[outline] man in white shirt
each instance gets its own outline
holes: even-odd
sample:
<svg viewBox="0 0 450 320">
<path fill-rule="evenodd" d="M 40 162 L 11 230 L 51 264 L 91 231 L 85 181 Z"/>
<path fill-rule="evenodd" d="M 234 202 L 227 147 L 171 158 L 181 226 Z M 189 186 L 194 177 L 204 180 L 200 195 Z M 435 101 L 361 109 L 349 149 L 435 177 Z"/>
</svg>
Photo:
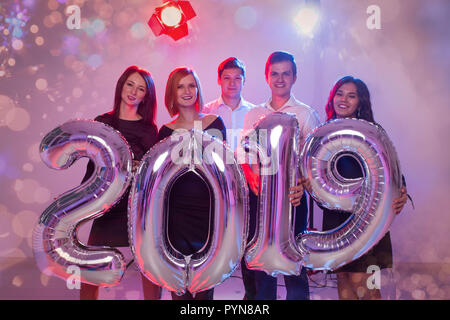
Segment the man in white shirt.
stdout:
<svg viewBox="0 0 450 320">
<path fill-rule="evenodd" d="M 240 133 L 243 128 L 245 115 L 256 106 L 243 98 L 241 93 L 245 80 L 245 67 L 242 61 L 234 57 L 230 57 L 222 62 L 218 68 L 218 83 L 221 88 L 221 96 L 217 99 L 206 104 L 203 109 L 204 113 L 214 114 L 221 117 L 227 130 L 227 143 L 231 146 L 232 150 L 236 150 Z"/>
<path fill-rule="evenodd" d="M 242 96 L 242 91 L 245 81 L 245 66 L 242 61 L 234 57 L 231 57 L 221 62 L 218 68 L 218 83 L 221 89 L 221 94 L 219 98 L 205 105 L 203 109 L 203 112 L 217 115 L 221 117 L 227 130 L 227 143 L 231 146 L 232 150 L 236 151 L 244 124 L 245 115 L 257 106 L 245 100 Z M 245 263 L 242 259 L 243 273 L 248 272 L 243 277 L 244 284 L 246 291 L 244 299 L 251 299 L 255 296 L 256 292 L 254 273 L 245 268 Z M 250 223 L 254 227 L 257 205 L 257 195 L 249 191 Z M 250 232 L 248 240 L 250 239 L 253 228 Z"/>
<path fill-rule="evenodd" d="M 246 114 L 244 122 L 244 131 L 251 129 L 256 122 L 263 116 L 276 112 L 287 112 L 295 114 L 299 123 L 300 135 L 300 146 L 302 146 L 307 136 L 314 128 L 320 124 L 319 118 L 317 113 L 314 109 L 299 101 L 292 95 L 291 90 L 297 78 L 297 69 L 294 57 L 286 52 L 278 51 L 271 54 L 266 63 L 265 72 L 266 80 L 271 90 L 272 96 L 267 102 L 253 109 Z M 248 298 L 259 300 L 269 299 L 270 300 L 275 300 L 277 296 L 277 279 L 269 275 L 262 271 L 254 271 L 246 269 L 243 273 L 243 279 L 248 274 L 253 272 L 255 281 L 256 291 L 255 296 Z M 284 276 L 288 300 L 309 300 L 309 290 L 308 279 L 305 268 L 302 268 L 302 273 L 298 276 Z M 295 232 L 297 234 L 306 230 L 307 211 L 306 197 L 300 180 L 296 188 L 298 200 L 300 200 L 295 202 L 291 201 L 296 207 Z M 249 170 L 245 170 L 247 179 L 251 188 L 254 193 L 258 194 L 258 174 Z"/>
</svg>

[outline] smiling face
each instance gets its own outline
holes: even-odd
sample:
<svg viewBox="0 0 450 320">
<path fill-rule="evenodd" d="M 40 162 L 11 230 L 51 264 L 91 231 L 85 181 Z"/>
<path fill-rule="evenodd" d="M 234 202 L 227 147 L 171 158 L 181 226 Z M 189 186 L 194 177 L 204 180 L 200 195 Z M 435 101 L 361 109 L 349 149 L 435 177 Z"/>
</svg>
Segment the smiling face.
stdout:
<svg viewBox="0 0 450 320">
<path fill-rule="evenodd" d="M 272 96 L 287 98 L 290 96 L 292 87 L 296 80 L 293 69 L 291 61 L 281 61 L 270 65 L 268 70 L 267 77 L 267 82 L 272 92 Z"/>
<path fill-rule="evenodd" d="M 355 84 L 351 82 L 344 84 L 337 90 L 333 100 L 333 104 L 336 115 L 336 118 L 345 118 L 356 117 L 357 112 L 359 105 L 359 99 L 357 91 L 357 88 Z"/>
<path fill-rule="evenodd" d="M 121 95 L 122 103 L 126 105 L 131 106 L 138 107 L 140 103 L 144 98 L 146 94 L 147 90 L 146 83 L 142 76 L 139 73 L 135 72 L 128 77 L 123 86 Z"/>
<path fill-rule="evenodd" d="M 182 78 L 181 78 L 177 85 L 176 90 L 176 100 L 178 108 L 187 108 L 195 106 L 197 100 L 198 94 L 198 89 L 197 84 L 193 75 L 190 74 Z"/>
<path fill-rule="evenodd" d="M 221 87 L 222 96 L 231 99 L 236 98 L 240 98 L 242 89 L 244 82 L 244 77 L 241 70 L 238 68 L 227 68 L 229 69 L 224 69 L 218 81 L 218 82 Z"/>
</svg>

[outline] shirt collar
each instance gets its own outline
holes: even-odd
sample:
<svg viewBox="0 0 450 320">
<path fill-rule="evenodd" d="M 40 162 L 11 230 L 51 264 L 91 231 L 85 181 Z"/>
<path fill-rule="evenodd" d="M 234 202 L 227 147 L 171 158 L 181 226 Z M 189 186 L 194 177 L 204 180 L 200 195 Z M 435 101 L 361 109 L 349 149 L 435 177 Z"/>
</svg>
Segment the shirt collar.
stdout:
<svg viewBox="0 0 450 320">
<path fill-rule="evenodd" d="M 293 106 L 296 105 L 296 101 L 295 97 L 291 94 L 289 100 L 282 106 L 277 110 L 276 110 L 271 106 L 272 98 L 271 96 L 268 101 L 265 103 L 264 107 L 265 107 L 270 110 L 274 112 L 281 111 L 285 108 L 289 106 Z"/>
<path fill-rule="evenodd" d="M 221 95 L 217 100 L 218 105 L 220 106 L 224 106 L 228 108 L 232 111 L 233 111 L 231 107 L 226 104 L 223 99 Z M 234 111 L 238 110 L 244 105 L 246 105 L 246 102 L 242 96 L 241 95 L 240 101 L 238 106 Z"/>
</svg>

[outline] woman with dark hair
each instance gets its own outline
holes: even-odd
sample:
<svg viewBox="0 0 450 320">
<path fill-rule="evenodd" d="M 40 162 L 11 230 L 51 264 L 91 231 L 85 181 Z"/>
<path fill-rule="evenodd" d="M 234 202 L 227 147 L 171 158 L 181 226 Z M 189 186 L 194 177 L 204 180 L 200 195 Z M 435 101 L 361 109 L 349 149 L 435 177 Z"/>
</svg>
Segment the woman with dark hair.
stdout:
<svg viewBox="0 0 450 320">
<path fill-rule="evenodd" d="M 211 230 L 210 211 L 213 206 L 213 198 L 206 183 L 196 172 L 189 171 L 177 178 L 173 184 L 169 193 L 168 230 L 168 237 L 174 249 L 183 255 L 194 255 L 198 252 L 207 250 L 208 236 Z M 169 137 L 178 130 L 190 130 L 198 127 L 222 140 L 226 140 L 226 130 L 221 118 L 215 115 L 206 115 L 202 113 L 203 102 L 199 80 L 195 72 L 187 67 L 181 67 L 175 69 L 170 75 L 167 82 L 165 94 L 165 105 L 171 117 L 177 116 L 175 120 L 162 126 L 159 131 L 158 140 Z M 179 297 L 172 291 L 172 300 L 213 300 L 213 288 L 205 291 L 197 293 L 194 297 L 189 291 Z"/>
<path fill-rule="evenodd" d="M 144 155 L 157 141 L 157 127 L 154 121 L 156 110 L 156 96 L 154 82 L 149 72 L 137 66 L 130 66 L 121 75 L 116 86 L 113 111 L 97 116 L 95 120 L 111 126 L 122 134 L 130 146 L 134 157 L 133 164 L 133 170 Z M 121 200 L 104 215 L 93 221 L 89 238 L 88 245 L 96 246 L 129 247 L 127 209 L 129 191 L 128 189 Z M 144 299 L 149 300 L 159 299 L 161 294 L 161 288 L 155 285 L 142 275 Z M 82 283 L 79 297 L 83 300 L 94 300 L 98 299 L 99 286 Z M 93 162 L 89 161 L 83 183 L 91 176 L 94 170 Z"/>
<path fill-rule="evenodd" d="M 376 266 L 380 269 L 388 268 L 392 268 L 392 249 L 390 237 L 389 231 L 368 253 L 356 260 L 336 270 L 339 299 L 381 299 L 381 294 L 379 289 L 369 289 L 367 283 L 368 278 L 373 274 L 368 272 L 368 267 L 372 265 Z M 347 118 L 352 118 L 363 119 L 370 122 L 375 123 L 372 110 L 369 90 L 364 82 L 351 76 L 347 76 L 337 81 L 330 93 L 328 101 L 325 108 L 327 116 L 327 121 L 334 119 Z M 323 209 L 323 223 L 322 230 L 328 230 L 333 229 L 344 223 L 352 214 L 351 212 L 344 212 L 336 210 Z M 351 157 L 343 157 L 337 164 L 338 169 L 341 174 L 348 178 L 358 178 L 363 176 L 362 170 L 359 164 Z M 400 213 L 407 200 L 407 196 L 406 187 L 401 188 L 401 196 L 393 201 L 392 207 L 396 214 Z"/>
</svg>

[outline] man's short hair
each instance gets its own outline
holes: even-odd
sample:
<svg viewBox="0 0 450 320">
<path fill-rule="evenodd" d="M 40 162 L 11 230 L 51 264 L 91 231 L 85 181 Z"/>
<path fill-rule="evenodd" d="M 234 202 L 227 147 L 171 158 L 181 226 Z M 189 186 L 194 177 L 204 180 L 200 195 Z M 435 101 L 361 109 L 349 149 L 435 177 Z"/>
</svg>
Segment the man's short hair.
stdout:
<svg viewBox="0 0 450 320">
<path fill-rule="evenodd" d="M 287 52 L 281 51 L 276 51 L 271 54 L 268 58 L 265 67 L 265 73 L 266 79 L 268 78 L 268 74 L 270 65 L 280 62 L 287 61 L 291 62 L 292 66 L 293 75 L 296 77 L 297 73 L 297 68 L 295 60 L 293 55 Z"/>
<path fill-rule="evenodd" d="M 241 70 L 243 78 L 245 79 L 245 66 L 243 62 L 238 59 L 234 57 L 230 57 L 221 62 L 218 68 L 218 78 L 220 78 L 224 70 L 227 69 L 237 68 Z"/>
</svg>

